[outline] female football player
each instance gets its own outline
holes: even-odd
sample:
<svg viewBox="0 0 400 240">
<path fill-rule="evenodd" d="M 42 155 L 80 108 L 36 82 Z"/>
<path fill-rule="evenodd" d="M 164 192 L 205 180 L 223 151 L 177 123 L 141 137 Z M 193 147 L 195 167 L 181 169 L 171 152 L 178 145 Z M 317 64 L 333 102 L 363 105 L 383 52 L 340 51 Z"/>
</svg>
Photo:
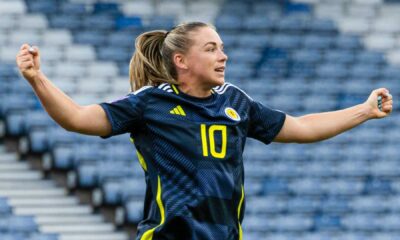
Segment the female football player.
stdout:
<svg viewBox="0 0 400 240">
<path fill-rule="evenodd" d="M 130 63 L 130 80 L 132 92 L 123 98 L 113 102 L 81 106 L 76 103 L 55 86 L 51 82 L 40 69 L 40 54 L 38 48 L 24 44 L 17 56 L 17 64 L 22 74 L 32 86 L 47 112 L 59 125 L 69 131 L 105 137 L 129 132 L 136 148 L 140 162 L 144 170 L 147 187 L 145 200 L 143 221 L 139 224 L 137 239 L 145 240 L 154 239 L 192 240 L 219 239 L 230 240 L 242 239 L 241 223 L 244 211 L 244 176 L 242 154 L 247 137 L 255 138 L 267 144 L 273 141 L 282 142 L 310 143 L 330 138 L 354 127 L 370 119 L 383 118 L 392 112 L 392 98 L 387 89 L 381 88 L 373 91 L 365 102 L 343 110 L 312 114 L 296 117 L 269 108 L 254 100 L 236 86 L 225 82 L 225 69 L 228 58 L 224 51 L 223 43 L 213 26 L 202 23 L 194 22 L 179 25 L 170 31 L 152 31 L 141 34 L 136 40 L 136 49 Z M 378 108 L 378 97 L 382 98 L 381 109 Z"/>
</svg>

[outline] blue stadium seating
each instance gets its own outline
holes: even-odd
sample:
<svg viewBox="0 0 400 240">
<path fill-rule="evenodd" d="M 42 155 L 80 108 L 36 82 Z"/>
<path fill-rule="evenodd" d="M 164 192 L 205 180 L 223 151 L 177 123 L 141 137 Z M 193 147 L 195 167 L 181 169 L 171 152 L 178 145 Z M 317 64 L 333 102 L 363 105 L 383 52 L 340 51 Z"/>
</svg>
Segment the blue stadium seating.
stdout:
<svg viewBox="0 0 400 240">
<path fill-rule="evenodd" d="M 101 46 L 105 44 L 106 42 L 107 36 L 102 32 L 97 30 L 95 31 L 91 30 L 87 30 L 85 31 L 81 31 L 77 32 L 74 36 L 74 41 L 79 44 L 90 44 L 94 46 Z"/>
<path fill-rule="evenodd" d="M 64 2 L 60 7 L 60 9 L 59 9 L 61 13 L 69 15 L 83 15 L 88 13 L 88 11 L 85 4 L 75 3 L 68 2 Z"/>
<path fill-rule="evenodd" d="M 127 222 L 136 224 L 140 222 L 142 220 L 143 216 L 143 204 L 141 201 L 137 201 L 129 200 L 131 201 L 127 201 L 124 203 L 124 207 L 126 211 L 126 213 L 125 217 Z"/>
<path fill-rule="evenodd" d="M 2 216 L 6 216 L 12 213 L 12 211 L 11 207 L 8 202 L 7 198 L 5 198 L 1 197 L 0 200 L 0 213 Z"/>
</svg>

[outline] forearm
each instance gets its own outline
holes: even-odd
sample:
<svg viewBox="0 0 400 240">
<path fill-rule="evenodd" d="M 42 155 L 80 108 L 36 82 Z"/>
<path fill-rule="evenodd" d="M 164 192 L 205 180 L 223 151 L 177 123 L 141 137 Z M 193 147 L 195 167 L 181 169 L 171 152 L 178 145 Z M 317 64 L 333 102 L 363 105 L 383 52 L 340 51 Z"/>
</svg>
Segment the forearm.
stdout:
<svg viewBox="0 0 400 240">
<path fill-rule="evenodd" d="M 366 104 L 361 104 L 345 109 L 336 111 L 320 113 L 310 114 L 297 118 L 303 132 L 303 138 L 299 142 L 303 143 L 314 142 L 324 140 L 333 137 L 354 127 L 355 127 L 371 118 L 370 114 L 370 110 Z"/>
<path fill-rule="evenodd" d="M 291 142 L 302 143 L 308 143 L 320 141 L 333 137 L 358 125 L 370 119 L 377 119 L 387 117 L 392 112 L 393 106 L 393 100 L 387 89 L 383 88 L 379 88 L 372 91 L 366 102 L 346 109 L 336 111 L 311 114 L 299 117 L 293 117 L 287 114 L 283 127 L 273 141 L 287 143 Z M 382 97 L 380 109 L 378 106 L 378 96 Z"/>
<path fill-rule="evenodd" d="M 40 72 L 34 80 L 30 82 L 36 94 L 40 100 L 43 106 L 50 116 L 62 127 L 68 130 L 74 130 L 74 118 L 78 115 L 79 109 L 82 107 L 77 104 L 69 97 L 54 85 L 44 74 Z"/>
</svg>

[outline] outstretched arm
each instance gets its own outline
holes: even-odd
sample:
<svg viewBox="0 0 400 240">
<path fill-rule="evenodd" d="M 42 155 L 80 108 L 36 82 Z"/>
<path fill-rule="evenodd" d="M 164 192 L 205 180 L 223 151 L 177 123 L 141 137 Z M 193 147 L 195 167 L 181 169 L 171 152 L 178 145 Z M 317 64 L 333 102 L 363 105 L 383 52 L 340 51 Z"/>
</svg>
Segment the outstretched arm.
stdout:
<svg viewBox="0 0 400 240">
<path fill-rule="evenodd" d="M 38 47 L 31 48 L 28 44 L 21 45 L 21 47 L 16 59 L 17 64 L 21 73 L 28 81 L 39 98 L 42 104 L 48 113 L 59 125 L 67 130 L 84 134 L 104 136 L 111 134 L 111 126 L 103 109 L 98 105 L 81 106 L 77 104 L 69 97 L 54 85 L 40 70 L 40 55 Z"/>
<path fill-rule="evenodd" d="M 281 130 L 274 140 L 276 142 L 284 142 L 309 143 L 324 140 L 333 137 L 354 127 L 368 120 L 378 118 L 383 118 L 389 115 L 392 111 L 393 100 L 387 89 L 381 88 L 373 91 L 366 102 L 346 109 L 336 111 L 312 114 L 297 117 L 287 116 L 283 126 Z M 378 96 L 382 96 L 382 111 L 380 111 L 377 105 Z"/>
</svg>

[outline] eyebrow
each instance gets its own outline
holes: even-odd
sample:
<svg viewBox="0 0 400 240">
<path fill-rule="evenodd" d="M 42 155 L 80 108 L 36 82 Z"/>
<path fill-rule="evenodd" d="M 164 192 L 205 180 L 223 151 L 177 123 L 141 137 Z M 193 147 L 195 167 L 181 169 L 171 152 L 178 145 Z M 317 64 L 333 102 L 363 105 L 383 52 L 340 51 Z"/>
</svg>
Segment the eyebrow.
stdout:
<svg viewBox="0 0 400 240">
<path fill-rule="evenodd" d="M 217 46 L 217 43 L 215 42 L 208 42 L 205 44 L 204 44 L 203 48 L 204 47 L 209 44 L 211 44 L 215 46 Z M 224 45 L 222 42 L 221 44 L 222 48 Z"/>
</svg>

